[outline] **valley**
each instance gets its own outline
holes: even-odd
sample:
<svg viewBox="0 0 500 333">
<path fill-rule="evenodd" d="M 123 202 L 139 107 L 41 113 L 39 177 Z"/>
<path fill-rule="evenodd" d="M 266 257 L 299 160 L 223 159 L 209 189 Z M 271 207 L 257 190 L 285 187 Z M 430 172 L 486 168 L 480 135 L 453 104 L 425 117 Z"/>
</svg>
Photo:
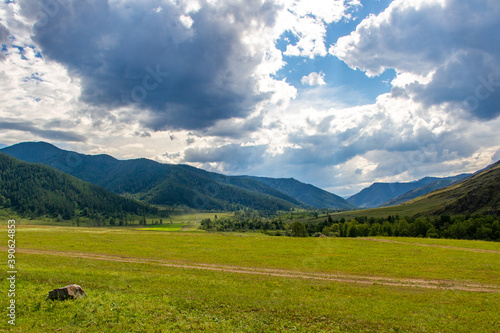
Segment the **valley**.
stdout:
<svg viewBox="0 0 500 333">
<path fill-rule="evenodd" d="M 341 238 L 279 238 L 258 234 L 225 234 L 144 231 L 128 228 L 86 228 L 21 225 L 18 230 L 19 250 L 18 320 L 15 331 L 35 330 L 40 332 L 129 331 L 212 331 L 223 332 L 286 331 L 295 330 L 304 332 L 333 331 L 430 331 L 483 332 L 493 330 L 500 325 L 496 310 L 499 305 L 500 279 L 500 247 L 498 243 L 445 240 L 426 240 L 424 247 L 421 240 L 410 238 L 387 239 Z M 83 299 L 63 302 L 45 301 L 45 294 L 53 288 L 70 282 L 80 284 L 89 296 Z M 79 236 L 69 238 L 69 233 Z M 2 291 L 6 282 L 2 280 Z"/>
<path fill-rule="evenodd" d="M 496 0 L 249 0 L 175 0 L 165 1 L 99 0 L 5 0 L 0 6 L 0 255 L 4 259 L 0 276 L 0 333 L 180 333 L 189 332 L 226 333 L 289 332 L 314 333 L 500 333 L 500 73 L 500 2 Z"/>
<path fill-rule="evenodd" d="M 498 218 L 499 162 L 472 175 L 426 180 L 425 184 L 409 191 L 424 194 L 398 205 L 359 210 L 340 197 L 296 180 L 214 174 L 193 167 L 164 165 L 148 160 L 119 161 L 109 156 L 78 155 L 55 148 L 37 143 L 35 149 L 16 153 L 23 161 L 0 152 L 2 205 L 0 209 L 1 251 L 8 252 L 7 221 L 16 221 L 16 328 L 0 323 L 0 330 L 52 332 L 192 331 L 235 332 L 275 331 L 324 332 L 450 331 L 457 332 L 495 331 L 500 325 L 496 311 L 500 305 L 500 226 Z M 48 290 L 74 283 L 81 285 L 87 294 L 86 298 L 61 302 L 45 299 Z M 0 280 L 1 293 L 8 289 L 8 279 Z M 1 306 L 7 307 L 8 297 L 2 297 Z M 391 200 L 401 200 L 402 194 Z"/>
</svg>

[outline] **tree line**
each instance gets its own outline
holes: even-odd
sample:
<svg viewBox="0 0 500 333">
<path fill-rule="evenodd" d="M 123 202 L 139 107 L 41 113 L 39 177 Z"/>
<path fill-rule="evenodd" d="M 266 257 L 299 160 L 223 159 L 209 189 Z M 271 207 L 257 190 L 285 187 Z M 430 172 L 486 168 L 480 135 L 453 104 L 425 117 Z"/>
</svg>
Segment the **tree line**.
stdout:
<svg viewBox="0 0 500 333">
<path fill-rule="evenodd" d="M 295 221 L 290 221 L 286 215 L 278 215 L 271 218 L 260 217 L 256 214 L 245 216 L 238 216 L 221 218 L 212 220 L 207 218 L 201 221 L 201 229 L 211 231 L 260 231 L 273 236 L 308 237 L 362 237 L 379 236 L 412 237 L 445 238 L 479 240 L 500 241 L 500 222 L 498 216 L 484 215 L 469 215 L 453 216 L 445 215 L 433 217 L 409 217 L 389 216 L 385 218 L 377 218 L 359 217 L 349 220 L 342 218 L 334 220 L 331 215 L 327 215 L 324 221 L 319 222 Z"/>
</svg>

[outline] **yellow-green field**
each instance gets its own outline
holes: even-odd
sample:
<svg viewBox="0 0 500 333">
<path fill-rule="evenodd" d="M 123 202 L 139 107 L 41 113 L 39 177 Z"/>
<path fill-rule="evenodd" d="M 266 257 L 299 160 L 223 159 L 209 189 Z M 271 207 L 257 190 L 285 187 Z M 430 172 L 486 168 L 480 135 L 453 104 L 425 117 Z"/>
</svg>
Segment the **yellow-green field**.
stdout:
<svg viewBox="0 0 500 333">
<path fill-rule="evenodd" d="M 208 218 L 213 220 L 217 215 L 217 218 L 221 218 L 234 215 L 233 213 L 226 213 L 201 213 L 181 214 L 173 215 L 169 217 L 162 219 L 164 224 L 154 224 L 153 225 L 154 221 L 158 222 L 160 218 L 151 219 L 147 219 L 147 225 L 139 228 L 139 230 L 160 231 L 180 231 L 203 232 L 197 229 L 201 220 Z"/>
<path fill-rule="evenodd" d="M 225 212 L 221 213 L 201 213 L 179 214 L 174 214 L 169 217 L 163 219 L 165 224 L 171 222 L 175 223 L 180 223 L 191 224 L 198 223 L 202 220 L 206 218 L 214 219 L 216 215 L 219 219 L 220 218 L 234 215 L 234 213 Z M 151 220 L 148 220 L 148 224 L 149 222 Z"/>
<path fill-rule="evenodd" d="M 135 228 L 87 228 L 21 225 L 17 227 L 16 238 L 17 275 L 16 280 L 16 327 L 9 325 L 7 315 L 1 315 L 0 331 L 37 332 L 289 332 L 500 332 L 500 243 L 401 238 L 303 238 L 271 237 L 255 233 L 233 234 L 196 233 L 180 231 L 168 232 L 167 228 L 158 231 Z M 84 299 L 65 301 L 48 301 L 46 296 L 50 290 L 71 283 L 80 284 L 89 296 Z M 8 284 L 5 267 L 0 275 L 1 307 L 6 314 Z M 7 228 L 2 225 L 0 250 L 7 255 Z M 180 225 L 183 221 L 171 221 Z"/>
</svg>

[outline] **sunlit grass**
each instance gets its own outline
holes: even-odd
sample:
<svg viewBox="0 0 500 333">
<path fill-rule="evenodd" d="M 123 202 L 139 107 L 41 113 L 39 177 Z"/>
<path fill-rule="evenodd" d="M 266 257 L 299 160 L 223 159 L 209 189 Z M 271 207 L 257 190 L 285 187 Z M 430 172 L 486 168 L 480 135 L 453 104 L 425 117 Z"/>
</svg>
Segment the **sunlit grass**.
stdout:
<svg viewBox="0 0 500 333">
<path fill-rule="evenodd" d="M 137 228 L 138 230 L 149 231 L 169 231 L 171 232 L 178 231 L 203 232 L 198 230 L 201 220 L 208 218 L 212 219 L 225 217 L 234 215 L 232 213 L 225 213 L 201 213 L 179 214 L 173 214 L 166 218 L 161 219 L 162 224 L 158 224 L 161 220 L 158 218 L 154 218 L 146 219 L 148 225 Z"/>
<path fill-rule="evenodd" d="M 17 301 L 17 332 L 186 332 L 190 331 L 233 332 L 358 332 L 362 331 L 377 332 L 493 332 L 500 327 L 498 294 L 468 291 L 433 290 L 420 288 L 359 284 L 170 267 L 149 263 L 117 262 L 84 258 L 18 253 Z M 142 231 L 135 228 L 91 228 L 31 226 L 20 225 L 16 235 L 18 249 L 103 254 L 131 258 L 155 259 L 193 264 L 232 265 L 253 268 L 270 268 L 309 272 L 319 272 L 400 278 L 437 279 L 474 282 L 500 286 L 500 254 L 472 252 L 466 248 L 500 250 L 498 243 L 406 238 L 385 238 L 405 244 L 376 242 L 367 239 L 270 237 L 259 233 L 229 234 Z M 87 299 L 59 302 L 48 301 L 44 298 L 50 290 L 70 283 L 80 284 L 88 294 Z M 3 273 L 0 284 L 1 296 L 0 307 L 5 309 L 7 282 Z M 0 331 L 10 329 L 5 318 L 0 323 Z M 443 245 L 455 248 L 425 247 L 418 244 Z M 6 243 L 6 232 L 3 226 L 0 246 Z M 174 229 L 183 224 L 176 221 L 170 226 Z M 155 227 L 170 227 L 166 224 Z"/>
<path fill-rule="evenodd" d="M 290 331 L 311 332 L 354 331 L 386 331 L 482 332 L 491 331 L 500 324 L 496 311 L 500 304 L 498 296 L 493 294 L 427 290 L 370 285 L 371 286 L 259 276 L 160 267 L 144 264 L 128 264 L 81 259 L 57 258 L 57 265 L 46 265 L 55 258 L 39 255 L 24 255 L 20 257 L 17 332 L 56 332 L 129 332 L 202 331 L 223 332 Z M 44 298 L 50 289 L 70 283 L 79 283 L 89 295 L 86 299 L 60 302 L 48 301 Z M 5 291 L 5 280 L 0 285 Z M 6 328 L 5 320 L 0 327 Z"/>
<path fill-rule="evenodd" d="M 258 233 L 246 233 L 245 237 L 235 234 L 192 233 L 179 231 L 171 233 L 114 228 L 80 228 L 29 226 L 19 226 L 18 243 L 25 248 L 109 254 L 117 253 L 133 257 L 167 260 L 173 259 L 193 263 L 226 264 L 251 267 L 297 269 L 313 272 L 339 272 L 397 277 L 414 277 L 434 279 L 453 279 L 491 283 L 500 283 L 500 256 L 495 253 L 478 253 L 447 248 L 418 246 L 375 242 L 360 238 L 307 238 L 271 237 Z M 446 240 L 426 240 L 430 243 L 460 247 L 464 241 Z M 466 244 L 473 244 L 477 248 L 494 249 L 494 243 L 475 241 Z M 412 239 L 401 238 L 405 243 Z"/>
</svg>

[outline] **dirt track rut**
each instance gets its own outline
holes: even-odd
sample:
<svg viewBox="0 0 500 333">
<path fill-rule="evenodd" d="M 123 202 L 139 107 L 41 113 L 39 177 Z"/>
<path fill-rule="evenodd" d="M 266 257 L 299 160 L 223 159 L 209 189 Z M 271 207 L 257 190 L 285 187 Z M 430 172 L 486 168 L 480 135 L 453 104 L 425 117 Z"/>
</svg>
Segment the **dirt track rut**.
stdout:
<svg viewBox="0 0 500 333">
<path fill-rule="evenodd" d="M 500 251 L 494 250 L 481 249 L 450 246 L 437 244 L 414 243 L 408 242 L 404 242 L 386 239 L 372 238 L 360 238 L 364 240 L 377 242 L 397 244 L 408 245 L 427 247 L 431 247 L 449 249 L 469 252 L 486 253 L 491 253 L 500 254 Z"/>
<path fill-rule="evenodd" d="M 103 254 L 99 254 L 76 252 L 70 252 L 30 249 L 23 248 L 15 251 L 19 253 L 42 255 L 47 255 L 107 261 L 158 265 L 159 266 L 188 269 L 217 271 L 230 273 L 258 275 L 328 281 L 369 285 L 380 285 L 434 289 L 451 290 L 474 292 L 500 293 L 500 286 L 461 281 L 445 280 L 420 279 L 416 278 L 399 278 L 366 276 L 337 273 L 318 273 L 278 269 L 258 268 L 210 264 L 202 264 L 144 258 L 126 257 Z M 7 250 L 7 248 L 2 248 L 2 250 Z"/>
</svg>

